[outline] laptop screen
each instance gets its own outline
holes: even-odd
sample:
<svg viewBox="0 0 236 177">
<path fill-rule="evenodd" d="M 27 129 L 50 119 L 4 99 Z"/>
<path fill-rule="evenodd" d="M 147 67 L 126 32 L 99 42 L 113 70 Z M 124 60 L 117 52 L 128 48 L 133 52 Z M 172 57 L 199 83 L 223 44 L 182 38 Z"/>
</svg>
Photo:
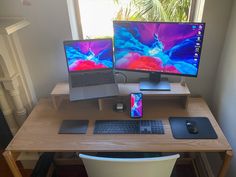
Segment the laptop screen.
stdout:
<svg viewBox="0 0 236 177">
<path fill-rule="evenodd" d="M 64 46 L 66 57 L 69 72 L 82 71 L 96 70 L 113 68 L 113 52 L 112 39 L 93 39 L 91 40 L 84 40 L 70 41 L 66 41 L 64 42 Z"/>
</svg>

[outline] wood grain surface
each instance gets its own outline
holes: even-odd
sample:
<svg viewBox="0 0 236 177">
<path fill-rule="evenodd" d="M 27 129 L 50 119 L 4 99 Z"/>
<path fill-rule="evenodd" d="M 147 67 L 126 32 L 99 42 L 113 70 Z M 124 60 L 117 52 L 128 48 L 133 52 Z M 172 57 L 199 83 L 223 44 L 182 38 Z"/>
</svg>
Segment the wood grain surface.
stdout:
<svg viewBox="0 0 236 177">
<path fill-rule="evenodd" d="M 179 83 L 170 83 L 171 91 L 140 91 L 139 87 L 139 83 L 120 83 L 118 84 L 120 95 L 123 96 L 128 95 L 131 93 L 137 92 L 141 92 L 145 95 L 156 96 L 177 96 L 181 96 L 190 95 L 190 92 L 187 86 L 183 86 Z M 68 96 L 69 94 L 69 84 L 67 83 L 58 83 L 54 88 L 51 93 L 51 95 L 61 95 Z"/>
<path fill-rule="evenodd" d="M 139 84 L 140 83 L 120 83 L 118 84 L 119 90 L 119 96 L 121 97 L 125 97 L 133 93 L 139 92 L 143 93 L 144 97 L 147 97 L 155 99 L 157 98 L 166 99 L 179 99 L 180 103 L 181 103 L 183 108 L 187 108 L 188 98 L 190 96 L 190 92 L 186 84 L 184 86 L 179 83 L 170 83 L 171 91 L 140 91 Z M 64 100 L 69 100 L 69 84 L 67 83 L 58 83 L 53 89 L 51 93 L 51 96 L 53 103 L 55 109 L 60 109 L 61 103 Z M 103 107 L 103 100 L 108 99 L 106 98 L 100 98 L 98 104 L 99 110 L 101 111 Z"/>
<path fill-rule="evenodd" d="M 217 152 L 223 152 L 227 150 L 232 150 L 229 144 L 204 100 L 201 98 L 189 98 L 187 110 L 183 108 L 177 100 L 158 99 L 152 100 L 144 97 L 144 115 L 143 119 L 159 119 L 163 121 L 165 131 L 165 135 L 94 135 L 93 132 L 95 120 L 105 119 L 122 120 L 129 120 L 129 112 L 119 113 L 112 111 L 112 105 L 115 103 L 116 99 L 109 99 L 103 100 L 103 111 L 99 111 L 97 108 L 97 100 L 70 102 L 67 100 L 63 100 L 59 110 L 54 109 L 51 99 L 41 99 L 11 142 L 6 150 L 15 151 L 81 151 L 130 151 L 153 152 Z M 214 128 L 218 136 L 218 139 L 206 140 L 195 140 L 197 139 L 184 140 L 174 139 L 172 135 L 170 125 L 168 119 L 169 116 L 204 116 L 208 117 Z M 87 134 L 83 135 L 79 134 L 57 134 L 62 121 L 67 119 L 89 119 L 89 125 Z"/>
</svg>

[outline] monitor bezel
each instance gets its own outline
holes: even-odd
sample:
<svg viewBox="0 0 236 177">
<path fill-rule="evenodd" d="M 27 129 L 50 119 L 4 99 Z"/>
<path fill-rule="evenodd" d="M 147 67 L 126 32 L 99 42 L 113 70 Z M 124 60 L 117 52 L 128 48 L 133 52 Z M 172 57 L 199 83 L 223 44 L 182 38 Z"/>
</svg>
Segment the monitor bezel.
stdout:
<svg viewBox="0 0 236 177">
<path fill-rule="evenodd" d="M 63 45 L 65 56 L 67 67 L 67 71 L 70 73 L 78 73 L 94 71 L 98 71 L 113 70 L 114 68 L 114 54 L 113 47 L 114 49 L 113 42 L 112 38 L 98 38 L 96 39 L 87 39 L 71 40 L 67 40 L 63 41 Z M 71 71 L 70 72 L 69 67 L 67 59 L 66 51 L 65 46 L 67 43 L 78 42 L 87 42 L 92 41 L 90 42 L 95 41 L 100 41 L 102 40 L 106 40 L 111 42 L 111 53 L 113 66 L 110 68 L 103 68 L 97 69 L 87 70 Z"/>
<path fill-rule="evenodd" d="M 204 22 L 166 22 L 146 21 L 132 21 L 114 20 L 113 23 L 113 36 L 114 58 L 114 68 L 115 70 L 124 71 L 138 72 L 147 73 L 155 73 L 167 75 L 184 76 L 188 77 L 192 77 L 196 78 L 198 76 L 199 72 L 200 65 L 201 59 L 202 48 L 203 44 L 205 31 L 206 23 Z M 137 23 L 154 23 L 163 24 L 161 23 L 168 24 L 203 24 L 204 26 L 203 30 L 201 31 L 203 32 L 202 35 L 201 47 L 199 53 L 199 60 L 198 64 L 197 71 L 196 75 L 186 74 L 171 73 L 165 72 L 156 71 L 140 70 L 125 69 L 119 68 L 116 67 L 116 58 L 115 37 L 115 31 L 114 24 L 117 23 L 123 23 L 125 22 L 130 23 L 128 22 Z"/>
</svg>

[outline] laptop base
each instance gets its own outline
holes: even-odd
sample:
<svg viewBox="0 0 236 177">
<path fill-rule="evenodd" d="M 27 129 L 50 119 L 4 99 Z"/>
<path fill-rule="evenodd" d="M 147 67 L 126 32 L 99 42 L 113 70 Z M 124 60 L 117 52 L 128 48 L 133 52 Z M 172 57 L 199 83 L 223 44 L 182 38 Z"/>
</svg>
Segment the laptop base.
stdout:
<svg viewBox="0 0 236 177">
<path fill-rule="evenodd" d="M 119 92 L 118 85 L 113 83 L 114 84 L 97 85 L 93 86 L 79 87 L 74 88 L 70 88 L 70 101 L 82 100 L 98 98 L 109 97 L 114 96 L 118 96 L 119 94 Z"/>
</svg>

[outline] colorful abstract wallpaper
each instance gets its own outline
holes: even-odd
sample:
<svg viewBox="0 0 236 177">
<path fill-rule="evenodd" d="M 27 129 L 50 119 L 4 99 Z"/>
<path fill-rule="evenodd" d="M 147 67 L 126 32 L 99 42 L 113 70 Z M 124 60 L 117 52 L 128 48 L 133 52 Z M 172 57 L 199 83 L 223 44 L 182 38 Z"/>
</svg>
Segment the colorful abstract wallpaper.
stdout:
<svg viewBox="0 0 236 177">
<path fill-rule="evenodd" d="M 141 93 L 137 93 L 135 94 L 131 94 L 131 99 L 130 97 L 131 101 L 130 101 L 131 103 L 131 117 L 142 117 L 143 114 L 142 95 Z"/>
<path fill-rule="evenodd" d="M 158 72 L 172 74 L 195 76 L 197 75 L 199 66 L 200 56 L 204 31 L 204 23 L 175 23 L 141 22 L 118 21 L 114 21 L 114 37 L 115 59 L 115 69 L 145 71 Z"/>
<path fill-rule="evenodd" d="M 99 69 L 112 68 L 113 66 L 113 54 L 112 50 L 113 50 L 112 44 L 112 40 L 110 39 L 101 39 L 97 40 L 91 40 L 77 41 L 73 41 L 65 42 L 64 45 L 69 71 L 79 71 L 94 70 Z"/>
</svg>

